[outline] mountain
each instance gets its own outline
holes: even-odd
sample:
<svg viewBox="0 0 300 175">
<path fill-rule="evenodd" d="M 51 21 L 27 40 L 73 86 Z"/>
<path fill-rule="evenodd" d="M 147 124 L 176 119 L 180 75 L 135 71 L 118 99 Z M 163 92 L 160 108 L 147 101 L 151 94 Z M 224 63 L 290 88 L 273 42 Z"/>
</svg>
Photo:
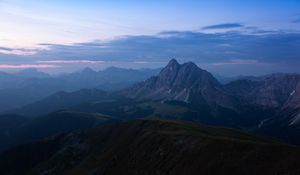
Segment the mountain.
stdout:
<svg viewBox="0 0 300 175">
<path fill-rule="evenodd" d="M 290 108 L 294 109 L 299 108 L 299 94 L 297 90 L 300 83 L 300 74 L 274 74 L 263 77 L 241 77 L 238 79 L 224 85 L 220 83 L 208 72 L 200 68 L 195 64 L 191 62 L 180 64 L 173 58 L 168 64 L 160 73 L 158 76 L 154 76 L 123 91 L 123 95 L 136 99 L 165 101 L 169 100 L 180 101 L 197 105 L 198 108 L 202 105 L 206 105 L 212 109 L 221 107 L 241 112 L 241 107 L 254 107 L 273 110 L 277 109 Z"/>
<path fill-rule="evenodd" d="M 247 105 L 251 105 L 260 106 L 266 108 L 281 108 L 287 105 L 289 98 L 296 92 L 297 86 L 300 81 L 300 74 L 274 74 L 265 77 L 264 79 L 260 80 L 240 79 L 242 80 L 233 81 L 225 85 L 226 88 L 243 102 L 249 104 Z M 295 95 L 297 98 L 297 94 L 295 94 Z"/>
<path fill-rule="evenodd" d="M 18 84 L 19 83 L 22 81 L 22 78 L 15 76 L 15 75 L 4 72 L 0 72 L 0 90 L 2 89 L 16 87 Z"/>
<path fill-rule="evenodd" d="M 82 103 L 95 103 L 109 100 L 110 98 L 109 94 L 106 92 L 101 90 L 93 89 L 83 89 L 78 91 L 72 92 L 63 92 L 65 91 L 58 92 L 43 99 L 33 103 L 25 106 L 16 110 L 14 110 L 11 112 L 31 117 L 35 117 L 45 115 L 54 112 L 58 110 L 67 109 L 74 106 L 78 105 Z"/>
<path fill-rule="evenodd" d="M 208 72 L 199 68 L 195 64 L 190 62 L 182 64 L 173 59 L 169 63 L 160 73 L 158 76 L 154 76 L 123 91 L 122 94 L 130 98 L 137 99 L 141 101 L 158 101 L 162 102 L 169 101 L 178 101 L 184 103 L 193 110 L 198 112 L 197 116 L 199 121 L 212 124 L 217 123 L 228 126 L 238 127 L 260 132 L 269 133 L 273 136 L 288 140 L 294 143 L 300 143 L 298 136 L 300 135 L 299 127 L 300 121 L 300 74 L 285 74 L 279 73 L 261 77 L 241 77 L 224 85 L 220 83 Z M 192 121 L 198 121 L 194 116 Z M 278 131 L 287 131 L 281 133 Z M 293 140 L 288 137 L 292 137 L 293 134 Z"/>
<path fill-rule="evenodd" d="M 109 91 L 118 90 L 128 87 L 137 82 L 142 81 L 147 78 L 154 75 L 158 72 L 158 69 L 143 69 L 139 70 L 116 68 L 111 68 L 101 71 L 95 71 L 89 68 L 87 68 L 82 71 L 73 73 L 56 76 L 49 76 L 34 69 L 27 69 L 14 74 L 4 73 L 0 72 L 0 112 L 3 112 L 22 107 L 22 106 L 27 105 L 42 99 L 57 92 L 62 91 L 70 92 L 88 88 L 95 88 Z"/>
<path fill-rule="evenodd" d="M 135 86 L 129 88 L 123 92 L 124 95 L 131 98 L 143 100 L 151 100 L 168 101 L 166 100 L 180 101 L 192 104 L 198 108 L 202 107 L 211 109 L 211 115 L 216 116 L 218 112 L 218 108 L 224 108 L 230 110 L 235 110 L 235 106 L 234 99 L 230 94 L 226 92 L 222 85 L 208 72 L 199 68 L 197 65 L 191 62 L 180 64 L 174 59 L 172 59 L 165 68 L 161 71 L 159 75 L 150 78 L 145 81 L 135 85 Z"/>
<path fill-rule="evenodd" d="M 179 121 L 175 121 L 152 119 L 138 120 L 125 123 L 106 125 L 85 131 L 59 135 L 38 142 L 17 147 L 2 153 L 0 156 L 0 171 L 2 175 L 29 174 L 70 174 L 74 175 L 79 174 L 104 174 L 108 175 L 131 174 L 142 174 L 146 175 L 163 174 L 175 175 L 188 174 L 223 174 L 238 175 L 242 174 L 246 175 L 285 174 L 299 174 L 300 151 L 299 147 L 281 144 L 273 141 L 263 139 L 235 130 L 224 128 L 213 127 Z"/>
<path fill-rule="evenodd" d="M 300 74 L 274 74 L 267 76 L 261 80 L 239 80 L 231 82 L 225 85 L 226 89 L 237 98 L 239 99 L 239 103 L 245 106 L 255 108 L 260 108 L 265 110 L 274 111 L 274 116 L 279 116 L 283 118 L 287 117 L 291 117 L 288 124 L 296 124 L 298 119 L 298 112 L 300 100 Z M 278 118 L 273 116 L 272 118 Z"/>
<path fill-rule="evenodd" d="M 50 75 L 46 73 L 36 70 L 38 69 L 31 68 L 30 69 L 26 69 L 19 71 L 18 72 L 13 75 L 15 75 L 19 77 L 28 78 L 41 78 L 50 77 Z"/>
<path fill-rule="evenodd" d="M 61 109 L 93 113 L 100 113 L 116 117 L 120 119 L 131 119 L 152 116 L 173 119 L 182 119 L 209 124 L 240 128 L 277 137 L 293 143 L 300 143 L 299 135 L 300 97 L 299 90 L 300 74 L 274 74 L 258 78 L 248 77 L 232 81 L 226 84 L 221 84 L 208 72 L 200 68 L 195 64 L 191 62 L 180 64 L 173 58 L 169 63 L 158 75 L 117 92 L 107 93 L 97 90 L 84 90 L 71 92 L 60 92 L 23 107 L 16 110 L 11 110 L 10 113 L 16 113 L 22 115 L 35 117 L 44 115 Z M 90 82 L 97 79 L 99 73 L 91 69 L 86 69 L 79 73 L 68 75 L 68 86 L 73 84 L 69 82 L 79 82 L 81 78 Z M 124 73 L 123 69 L 112 67 L 101 73 L 109 79 L 113 79 Z M 128 72 L 132 71 L 132 75 L 136 73 L 136 70 L 125 70 Z M 6 98 L 8 102 L 15 99 Z M 21 92 L 18 98 L 23 97 Z M 34 94 L 38 94 L 38 89 Z M 3 102 L 3 107 L 7 104 Z M 277 131 L 286 131 L 281 133 Z M 121 75 L 119 78 L 124 79 Z M 46 90 L 41 87 L 39 89 Z M 289 138 L 293 135 L 293 139 Z M 86 85 L 89 83 L 82 83 Z"/>
<path fill-rule="evenodd" d="M 191 62 L 183 64 L 179 64 L 176 60 L 171 60 L 169 64 L 158 75 L 124 90 L 107 95 L 100 93 L 100 96 L 93 95 L 85 94 L 79 91 L 71 93 L 61 93 L 55 94 L 29 105 L 27 105 L 17 110 L 11 111 L 22 115 L 30 116 L 28 115 L 36 116 L 62 109 L 68 109 L 85 112 L 98 112 L 110 115 L 126 118 L 145 117 L 151 115 L 158 115 L 170 118 L 176 115 L 176 118 L 187 119 L 209 123 L 221 123 L 230 125 L 233 118 L 237 116 L 237 111 L 235 99 L 210 73 L 199 68 L 198 66 Z M 161 110 L 157 108 L 167 108 L 174 109 L 177 107 L 184 109 L 185 113 L 180 117 L 169 110 Z M 117 68 L 110 68 L 108 72 L 112 71 L 118 75 L 125 70 Z M 88 75 L 92 79 L 95 71 L 88 69 L 84 70 Z M 162 102 L 166 104 L 154 105 L 146 102 Z M 84 99 L 81 99 L 85 96 L 88 96 Z M 163 111 L 158 113 L 154 111 Z M 219 119 L 213 119 L 217 117 Z"/>
<path fill-rule="evenodd" d="M 128 69 L 114 67 L 110 67 L 106 69 L 101 71 L 94 71 L 94 70 L 90 68 L 86 68 L 80 72 L 73 73 L 61 76 L 60 78 L 62 79 L 68 84 L 73 87 L 77 87 L 77 89 L 86 88 L 98 88 L 109 91 L 118 90 L 122 89 L 121 88 L 129 86 L 137 82 L 142 81 L 147 78 L 154 75 L 158 72 L 158 69 L 149 70 L 141 69 L 140 70 Z"/>
<path fill-rule="evenodd" d="M 283 107 L 281 109 L 281 114 L 285 113 L 290 115 L 289 125 L 300 125 L 300 75 L 294 74 L 295 75 L 290 75 L 290 81 L 292 81 L 291 86 L 288 90 L 287 95 L 286 93 L 287 98 L 284 103 Z M 284 82 L 282 83 L 287 83 L 285 82 Z"/>
<path fill-rule="evenodd" d="M 173 59 L 161 71 L 158 76 L 154 76 L 146 80 L 111 95 L 92 95 L 85 89 L 86 94 L 81 92 L 65 93 L 60 93 L 53 95 L 15 111 L 19 114 L 24 115 L 32 115 L 36 116 L 62 109 L 68 109 L 85 112 L 98 112 L 119 117 L 130 118 L 152 116 L 159 116 L 167 118 L 177 118 L 213 124 L 257 130 L 273 123 L 280 123 L 272 121 L 278 120 L 287 127 L 292 123 L 297 123 L 299 112 L 299 97 L 297 87 L 300 75 L 296 74 L 274 74 L 267 76 L 257 78 L 249 77 L 232 81 L 224 85 L 220 83 L 208 72 L 200 68 L 195 64 L 191 62 L 180 64 Z M 83 74 L 79 74 L 74 77 L 90 78 L 94 79 L 97 72 L 90 69 L 85 69 Z M 106 77 L 120 75 L 125 70 L 112 67 L 105 72 L 115 72 L 117 75 L 107 73 Z M 176 115 L 167 108 L 177 111 L 177 107 L 184 109 L 184 113 L 180 112 L 181 116 Z M 114 97 L 116 94 L 127 97 L 125 98 Z M 150 103 L 156 103 L 154 106 Z M 137 70 L 130 70 L 134 72 Z M 125 99 L 129 98 L 133 100 Z"/>
<path fill-rule="evenodd" d="M 150 101 L 139 101 L 121 96 L 117 93 L 107 93 L 103 91 L 94 89 L 86 89 L 82 90 L 69 93 L 67 92 L 60 92 L 50 96 L 46 98 L 36 102 L 18 109 L 9 112 L 25 116 L 28 118 L 32 118 L 41 117 L 49 113 L 61 110 L 67 110 L 78 111 L 88 113 L 99 113 L 107 115 L 113 116 L 121 120 L 129 120 L 144 117 L 153 116 L 172 119 L 180 119 L 191 120 L 199 122 L 216 123 L 221 123 L 220 120 L 222 119 L 217 120 L 209 119 L 205 116 L 201 116 L 196 111 L 191 109 L 184 104 L 179 103 L 175 102 L 163 102 L 165 103 Z"/>
<path fill-rule="evenodd" d="M 223 76 L 219 74 L 213 74 L 216 79 L 221 83 L 224 85 L 225 84 L 227 84 L 234 81 L 241 80 L 246 80 L 259 81 L 264 79 L 266 77 L 262 76 L 237 76 L 229 77 Z"/>
<path fill-rule="evenodd" d="M 299 124 L 300 116 L 300 74 L 271 74 L 273 75 L 266 76 L 260 80 L 241 80 L 233 81 L 225 85 L 226 89 L 237 98 L 239 99 L 239 103 L 245 112 L 249 114 L 251 113 L 257 116 L 263 116 L 257 119 L 256 129 L 258 132 L 282 139 L 293 143 L 300 144 L 299 136 L 300 136 Z M 247 121 L 251 121 L 252 116 Z"/>
<path fill-rule="evenodd" d="M 21 116 L 13 115 L 8 115 L 0 116 L 0 141 L 1 143 L 0 148 L 0 152 L 8 148 L 10 148 L 20 144 L 29 143 L 54 135 L 64 133 L 70 133 L 68 132 L 94 127 L 106 123 L 114 122 L 116 120 L 107 115 L 103 115 L 98 113 L 86 113 L 71 111 L 59 111 L 54 113 L 53 113 L 33 119 L 29 119 Z"/>
</svg>

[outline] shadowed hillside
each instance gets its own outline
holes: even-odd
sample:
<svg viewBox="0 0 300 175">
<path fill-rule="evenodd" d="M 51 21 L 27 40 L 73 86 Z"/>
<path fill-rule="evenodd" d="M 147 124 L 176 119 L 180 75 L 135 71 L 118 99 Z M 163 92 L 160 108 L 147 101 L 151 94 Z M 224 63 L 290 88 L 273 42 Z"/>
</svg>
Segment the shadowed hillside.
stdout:
<svg viewBox="0 0 300 175">
<path fill-rule="evenodd" d="M 142 120 L 132 121 L 128 123 L 108 125 L 82 132 L 59 136 L 32 144 L 21 146 L 3 153 L 0 157 L 0 171 L 3 175 L 24 174 L 96 174 L 117 175 L 121 174 L 125 175 L 140 174 L 146 175 L 167 174 L 172 175 L 187 174 L 191 175 L 195 174 L 242 174 L 246 175 L 271 174 L 295 174 L 299 173 L 300 162 L 300 149 L 294 146 L 284 145 L 253 136 L 231 129 L 212 127 L 177 121 L 172 121 L 152 119 Z"/>
</svg>

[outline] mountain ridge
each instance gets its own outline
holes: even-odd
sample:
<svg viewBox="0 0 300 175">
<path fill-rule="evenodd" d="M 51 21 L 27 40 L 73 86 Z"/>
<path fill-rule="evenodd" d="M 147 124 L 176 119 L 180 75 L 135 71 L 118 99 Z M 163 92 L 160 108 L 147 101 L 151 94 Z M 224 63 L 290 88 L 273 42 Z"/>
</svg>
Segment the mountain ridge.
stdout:
<svg viewBox="0 0 300 175">
<path fill-rule="evenodd" d="M 266 140 L 231 129 L 214 127 L 186 122 L 155 119 L 145 119 L 128 122 L 106 125 L 81 132 L 76 132 L 69 134 L 64 134 L 31 144 L 17 147 L 0 155 L 0 170 L 4 175 L 27 174 L 41 174 L 45 172 L 55 174 L 91 174 L 91 173 L 112 175 L 123 174 L 143 174 L 147 175 L 162 174 L 178 175 L 183 174 L 240 174 L 250 175 L 255 174 L 286 174 L 299 172 L 299 159 L 300 151 L 299 147 L 288 145 L 280 144 L 274 141 Z M 16 168 L 15 160 L 19 160 L 22 163 Z"/>
<path fill-rule="evenodd" d="M 233 109 L 235 108 L 232 103 L 233 99 L 226 92 L 221 84 L 208 72 L 199 68 L 196 64 L 192 62 L 188 62 L 183 64 L 179 64 L 175 59 L 172 59 L 165 68 L 163 68 L 158 76 L 152 77 L 141 83 L 135 85 L 132 89 L 128 89 L 123 92 L 124 95 L 132 98 L 143 99 L 168 100 L 172 100 L 183 101 L 189 103 L 207 104 L 210 106 L 215 106 L 219 105 Z M 226 99 L 226 103 L 222 102 L 220 98 Z"/>
<path fill-rule="evenodd" d="M 271 127 L 273 131 L 293 128 L 293 132 L 298 133 L 297 128 L 300 123 L 300 110 L 299 106 L 300 102 L 300 75 L 296 74 L 273 74 L 260 79 L 242 79 L 234 81 L 224 85 L 220 83 L 208 72 L 200 68 L 194 63 L 191 62 L 180 64 L 173 58 L 166 67 L 161 70 L 160 74 L 123 90 L 109 94 L 97 96 L 84 100 L 80 91 L 72 93 L 56 94 L 61 97 L 58 100 L 55 95 L 23 108 L 18 112 L 28 109 L 32 109 L 30 113 L 38 112 L 35 108 L 44 109 L 39 111 L 44 115 L 48 108 L 49 99 L 55 99 L 49 101 L 53 104 L 63 104 L 59 106 L 52 105 L 51 112 L 62 109 L 78 110 L 84 112 L 98 112 L 119 117 L 129 119 L 144 117 L 151 115 L 169 118 L 178 118 L 218 125 L 222 125 L 256 131 L 264 130 Z M 177 106 L 184 110 L 179 111 L 181 116 L 177 115 L 172 112 Z M 300 143 L 299 139 L 296 138 L 296 133 L 295 139 L 292 143 Z M 283 140 L 289 140 L 287 134 Z M 73 96 L 79 98 L 68 98 Z M 71 102 L 75 101 L 79 103 Z"/>
</svg>

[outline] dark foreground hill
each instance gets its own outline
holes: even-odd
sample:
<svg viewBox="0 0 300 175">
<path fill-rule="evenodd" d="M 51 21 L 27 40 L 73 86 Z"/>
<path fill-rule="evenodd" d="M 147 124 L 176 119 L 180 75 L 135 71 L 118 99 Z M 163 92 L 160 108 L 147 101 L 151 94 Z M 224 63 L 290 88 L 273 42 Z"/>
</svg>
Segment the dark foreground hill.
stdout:
<svg viewBox="0 0 300 175">
<path fill-rule="evenodd" d="M 21 146 L 3 153 L 0 157 L 0 171 L 2 175 L 27 174 L 70 174 L 75 175 L 80 174 L 131 175 L 135 174 L 152 175 L 157 175 L 212 174 L 249 175 L 284 174 L 298 174 L 300 171 L 300 151 L 299 147 L 285 145 L 255 137 L 235 130 L 223 128 L 212 127 L 178 121 L 171 121 L 150 119 L 148 120 L 138 120 L 127 123 L 122 123 L 106 125 L 83 132 L 74 133 L 50 138 L 39 142 L 27 145 Z"/>
<path fill-rule="evenodd" d="M 86 113 L 71 111 L 58 111 L 42 117 L 34 119 L 30 119 L 15 115 L 8 115 L 0 116 L 0 152 L 4 150 L 15 146 L 20 144 L 29 143 L 48 137 L 54 135 L 64 133 L 68 133 L 74 131 L 95 127 L 100 125 L 106 123 L 114 122 L 115 120 L 108 116 L 96 113 Z"/>
</svg>

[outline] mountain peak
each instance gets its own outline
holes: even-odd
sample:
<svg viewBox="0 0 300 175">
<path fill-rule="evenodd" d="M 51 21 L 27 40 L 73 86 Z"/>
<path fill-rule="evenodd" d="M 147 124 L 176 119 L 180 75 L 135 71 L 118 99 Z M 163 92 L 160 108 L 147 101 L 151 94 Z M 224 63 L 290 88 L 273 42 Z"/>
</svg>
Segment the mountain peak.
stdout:
<svg viewBox="0 0 300 175">
<path fill-rule="evenodd" d="M 97 72 L 92 69 L 88 67 L 85 68 L 81 71 L 84 73 L 94 73 Z"/>
<path fill-rule="evenodd" d="M 171 85 L 174 81 L 177 76 L 177 74 L 181 66 L 177 61 L 178 60 L 173 59 L 171 60 L 170 60 L 167 66 L 161 70 L 160 74 L 159 75 L 161 83 L 165 85 L 171 86 Z"/>
<path fill-rule="evenodd" d="M 176 59 L 171 59 L 167 65 L 162 71 L 162 73 L 165 72 L 172 72 L 172 73 L 177 71 L 180 67 L 180 65 Z"/>
<path fill-rule="evenodd" d="M 220 106 L 229 107 L 231 108 L 231 100 L 229 96 L 223 91 L 222 87 L 216 79 L 208 72 L 198 67 L 195 63 L 191 62 L 180 64 L 173 58 L 166 67 L 162 69 L 160 73 L 157 77 L 153 77 L 138 85 L 133 87 L 127 94 L 131 97 L 136 97 L 140 99 L 163 100 L 171 100 L 188 102 L 199 103 L 207 102 L 207 105 L 213 105 L 210 101 L 213 101 Z"/>
<path fill-rule="evenodd" d="M 179 64 L 177 60 L 175 59 L 171 59 L 165 68 L 177 68 L 186 67 L 192 69 L 202 69 L 198 67 L 195 63 L 190 61 L 191 62 L 182 63 L 184 64 Z"/>
<path fill-rule="evenodd" d="M 171 59 L 165 68 L 165 69 L 169 69 L 173 70 L 180 67 L 180 65 L 176 59 Z"/>
<path fill-rule="evenodd" d="M 199 69 L 203 70 L 197 66 L 194 62 L 188 62 L 183 64 L 182 63 L 182 67 L 186 67 L 190 69 Z"/>
<path fill-rule="evenodd" d="M 197 66 L 194 62 L 188 62 L 181 64 L 180 64 L 176 61 L 178 60 L 172 59 L 165 68 L 161 71 L 160 76 L 164 77 L 168 77 L 172 79 L 174 79 L 178 76 L 188 77 L 191 74 L 198 74 L 203 72 L 203 70 Z M 182 75 L 177 75 L 180 74 Z"/>
<path fill-rule="evenodd" d="M 175 65 L 179 65 L 178 61 L 175 59 L 171 59 L 168 64 L 169 65 L 173 65 L 171 66 Z"/>
</svg>

